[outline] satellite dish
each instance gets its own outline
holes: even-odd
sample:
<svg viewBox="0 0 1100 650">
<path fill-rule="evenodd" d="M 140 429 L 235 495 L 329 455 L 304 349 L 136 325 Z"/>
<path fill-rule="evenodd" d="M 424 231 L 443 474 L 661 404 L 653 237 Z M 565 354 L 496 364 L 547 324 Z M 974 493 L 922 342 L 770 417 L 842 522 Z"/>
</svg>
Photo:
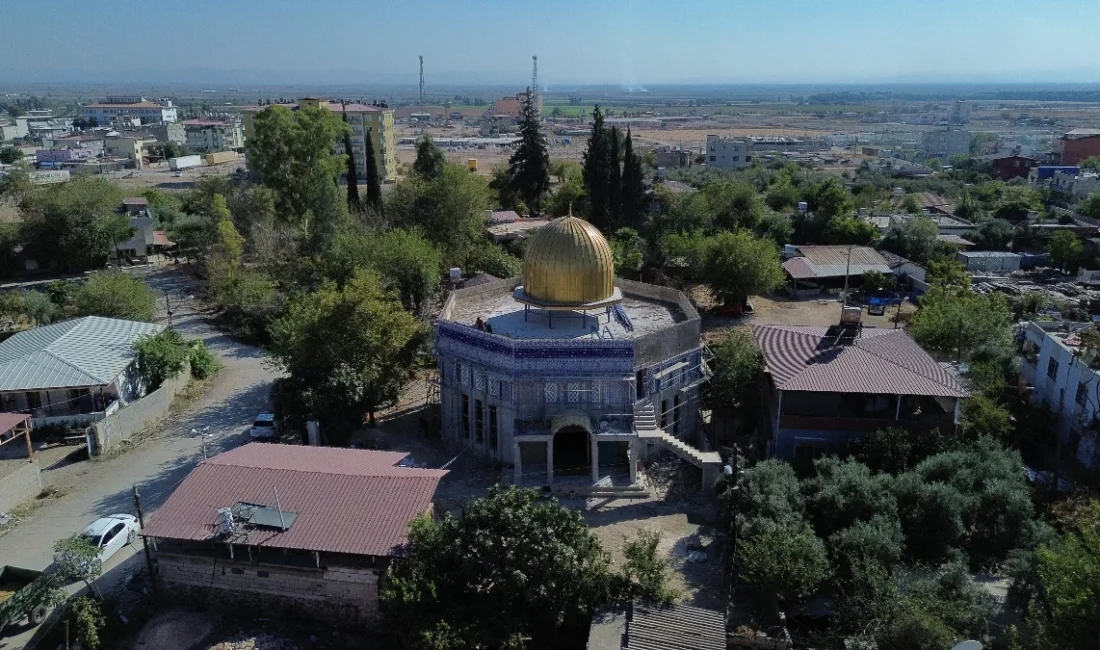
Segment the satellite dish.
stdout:
<svg viewBox="0 0 1100 650">
<path fill-rule="evenodd" d="M 977 641 L 973 640 L 967 640 L 959 643 L 954 646 L 951 650 L 983 650 L 983 644 Z"/>
</svg>

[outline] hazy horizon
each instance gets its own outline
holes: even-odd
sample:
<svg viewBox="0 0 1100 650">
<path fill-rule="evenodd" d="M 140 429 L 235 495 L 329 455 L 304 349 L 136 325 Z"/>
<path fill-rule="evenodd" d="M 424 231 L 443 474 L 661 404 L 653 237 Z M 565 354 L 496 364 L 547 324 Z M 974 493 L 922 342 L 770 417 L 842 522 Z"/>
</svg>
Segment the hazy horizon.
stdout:
<svg viewBox="0 0 1100 650">
<path fill-rule="evenodd" d="M 666 3 L 644 0 L 530 2 L 414 0 L 376 5 L 348 0 L 316 0 L 308 5 L 282 0 L 164 2 L 63 2 L 65 10 L 44 14 L 36 3 L 11 3 L 5 9 L 5 62 L 0 71 L 0 83 L 206 83 L 222 85 L 335 84 L 416 84 L 419 55 L 424 54 L 426 85 L 526 85 L 530 81 L 532 53 L 539 56 L 540 86 L 603 85 L 642 89 L 647 85 L 713 84 L 720 85 L 991 83 L 1100 83 L 1100 48 L 1095 48 L 1095 26 L 1100 24 L 1100 2 L 1080 0 L 1059 4 L 1056 11 L 1031 3 L 996 0 L 895 0 L 889 3 L 751 0 L 714 4 L 701 0 Z M 1057 44 L 1056 53 L 1041 53 L 1039 45 Z"/>
</svg>

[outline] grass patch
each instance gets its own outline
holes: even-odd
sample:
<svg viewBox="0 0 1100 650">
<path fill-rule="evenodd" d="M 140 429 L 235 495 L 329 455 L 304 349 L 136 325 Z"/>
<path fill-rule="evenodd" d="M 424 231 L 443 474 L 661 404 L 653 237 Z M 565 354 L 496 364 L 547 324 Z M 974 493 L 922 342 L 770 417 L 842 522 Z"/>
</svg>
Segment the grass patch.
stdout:
<svg viewBox="0 0 1100 650">
<path fill-rule="evenodd" d="M 181 390 L 177 392 L 169 408 L 169 415 L 176 415 L 188 409 L 196 400 L 202 396 L 215 376 L 216 373 L 201 379 L 192 377 L 188 382 Z"/>
<path fill-rule="evenodd" d="M 0 537 L 2 537 L 24 521 L 28 520 L 37 510 L 66 495 L 65 491 L 53 486 L 47 486 L 35 498 L 16 507 L 9 513 L 10 519 L 0 525 Z"/>
</svg>

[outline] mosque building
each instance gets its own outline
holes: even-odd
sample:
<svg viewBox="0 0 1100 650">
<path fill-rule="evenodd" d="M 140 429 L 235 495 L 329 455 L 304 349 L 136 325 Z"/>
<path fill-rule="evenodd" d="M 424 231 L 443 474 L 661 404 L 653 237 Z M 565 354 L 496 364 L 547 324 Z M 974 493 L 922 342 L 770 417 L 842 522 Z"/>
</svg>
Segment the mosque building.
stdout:
<svg viewBox="0 0 1100 650">
<path fill-rule="evenodd" d="M 697 311 L 679 290 L 615 278 L 611 247 L 596 227 L 572 215 L 554 220 L 537 231 L 528 244 L 523 276 L 456 290 L 449 296 L 437 325 L 435 348 L 439 366 L 442 434 L 512 468 L 515 485 L 560 487 L 564 485 L 631 486 L 638 484 L 637 462 L 661 446 L 704 470 L 703 484 L 714 483 L 722 465 L 717 453 L 704 451 L 699 416 L 699 389 L 708 376 Z"/>
</svg>

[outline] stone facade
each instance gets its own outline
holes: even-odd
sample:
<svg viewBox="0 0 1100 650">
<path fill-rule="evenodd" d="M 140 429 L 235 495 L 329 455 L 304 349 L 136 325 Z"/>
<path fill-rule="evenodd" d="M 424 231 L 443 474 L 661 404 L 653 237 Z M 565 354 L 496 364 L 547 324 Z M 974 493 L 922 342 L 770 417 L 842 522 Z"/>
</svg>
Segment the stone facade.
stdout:
<svg viewBox="0 0 1100 650">
<path fill-rule="evenodd" d="M 284 616 L 313 619 L 340 625 L 368 625 L 377 621 L 379 616 L 378 603 L 379 569 L 344 566 L 301 567 L 249 562 L 240 556 L 246 549 L 237 548 L 237 559 L 196 554 L 157 552 L 157 576 L 171 597 L 187 602 L 202 601 L 217 607 L 269 618 Z"/>
</svg>

